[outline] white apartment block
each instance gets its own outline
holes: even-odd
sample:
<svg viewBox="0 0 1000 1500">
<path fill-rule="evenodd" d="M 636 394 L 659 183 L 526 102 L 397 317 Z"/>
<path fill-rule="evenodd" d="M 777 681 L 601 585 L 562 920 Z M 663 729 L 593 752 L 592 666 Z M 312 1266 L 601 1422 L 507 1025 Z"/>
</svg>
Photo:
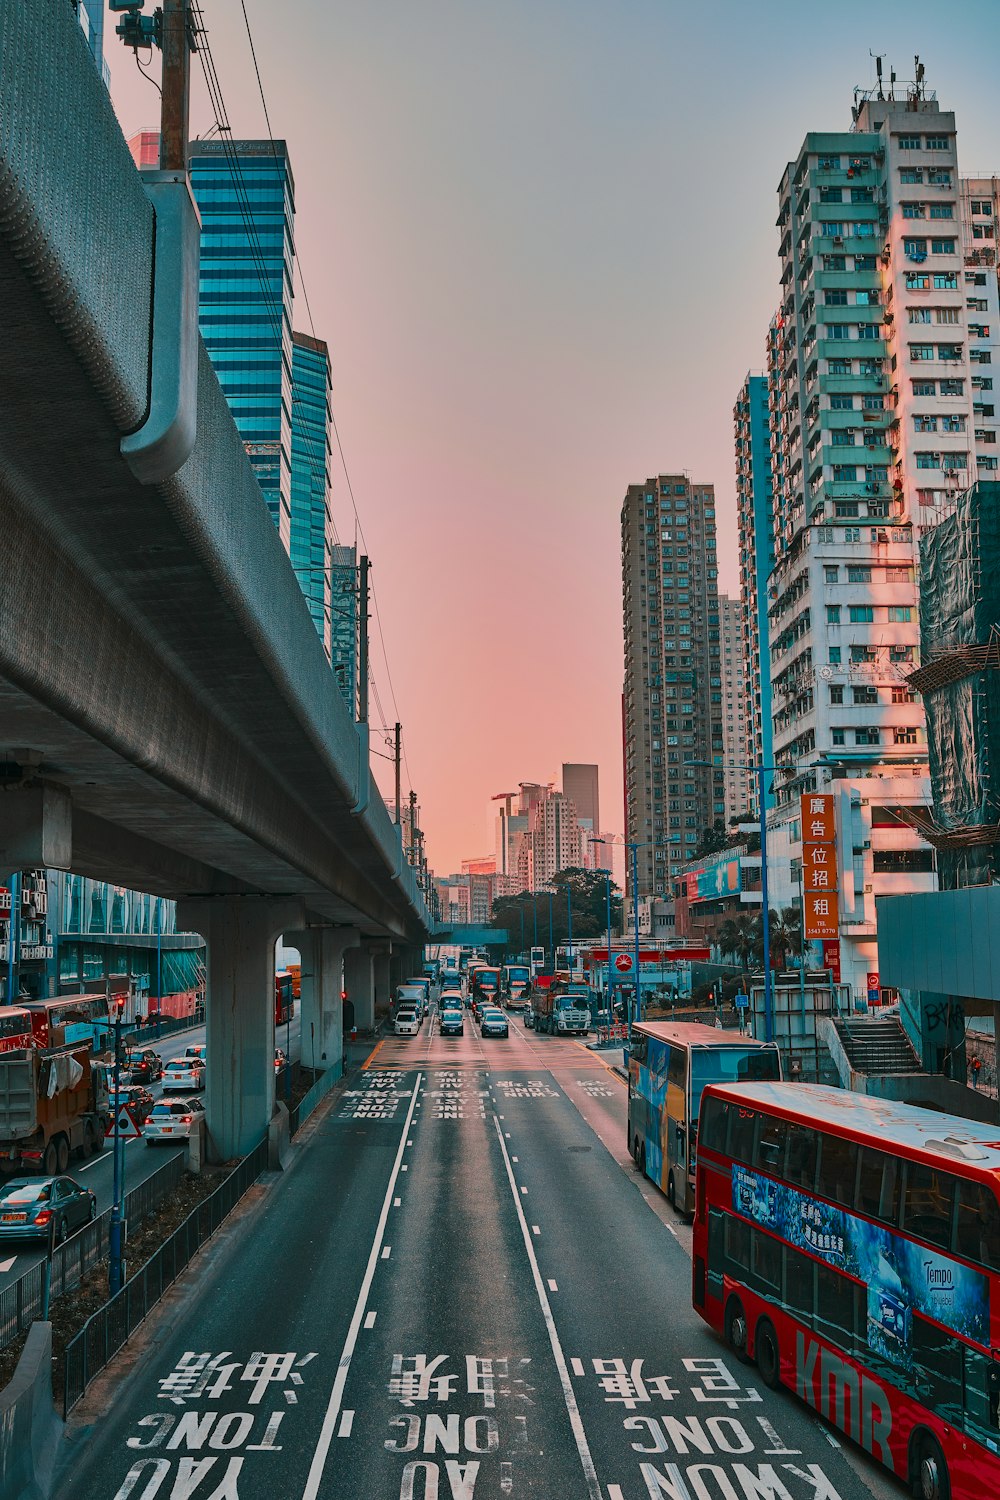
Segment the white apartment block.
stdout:
<svg viewBox="0 0 1000 1500">
<path fill-rule="evenodd" d="M 838 812 L 841 976 L 858 994 L 866 992 L 866 974 L 878 971 L 874 901 L 880 895 L 935 889 L 933 853 L 908 826 L 907 809 L 931 802 L 922 707 L 906 680 L 919 662 L 917 539 L 976 477 L 977 411 L 984 366 L 974 355 L 991 314 L 968 309 L 954 118 L 918 83 L 897 100 L 870 96 L 860 101 L 853 131 L 810 134 L 779 184 L 779 218 L 782 300 L 769 344 L 769 385 L 775 496 L 775 557 L 769 614 L 776 802 L 768 851 L 773 906 L 797 900 L 802 853 L 798 796 L 811 789 L 835 793 Z"/>
<path fill-rule="evenodd" d="M 969 344 L 976 478 L 997 479 L 1000 443 L 995 380 L 1000 377 L 1000 290 L 997 245 L 1000 228 L 1000 182 L 996 176 L 985 178 L 961 178 L 961 218 L 964 267 L 963 276 Z"/>
<path fill-rule="evenodd" d="M 744 635 L 742 606 L 740 600 L 719 594 L 724 757 L 725 769 L 725 819 L 726 825 L 748 811 L 755 802 L 754 775 L 741 768 L 749 764 L 751 712 L 748 687 L 747 666 L 748 655 Z"/>
</svg>

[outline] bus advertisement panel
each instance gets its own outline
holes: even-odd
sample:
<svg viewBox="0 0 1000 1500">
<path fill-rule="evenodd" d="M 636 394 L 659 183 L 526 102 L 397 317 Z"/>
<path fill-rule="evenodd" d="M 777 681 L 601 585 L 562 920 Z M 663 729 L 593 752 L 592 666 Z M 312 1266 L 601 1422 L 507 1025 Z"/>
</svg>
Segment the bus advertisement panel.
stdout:
<svg viewBox="0 0 1000 1500">
<path fill-rule="evenodd" d="M 699 1023 L 642 1022 L 632 1026 L 629 1060 L 628 1146 L 638 1167 L 666 1194 L 670 1202 L 684 1214 L 693 1213 L 695 1199 L 695 1141 L 701 1094 L 710 1083 L 781 1078 L 780 1057 L 776 1046 Z"/>
<path fill-rule="evenodd" d="M 765 1384 L 788 1386 L 922 1495 L 934 1500 L 1000 1493 L 1000 1365 L 994 1353 L 1000 1340 L 1000 1154 L 996 1126 L 813 1085 L 772 1083 L 708 1088 L 700 1112 L 692 1296 L 696 1310 L 741 1356 L 755 1358 Z"/>
</svg>

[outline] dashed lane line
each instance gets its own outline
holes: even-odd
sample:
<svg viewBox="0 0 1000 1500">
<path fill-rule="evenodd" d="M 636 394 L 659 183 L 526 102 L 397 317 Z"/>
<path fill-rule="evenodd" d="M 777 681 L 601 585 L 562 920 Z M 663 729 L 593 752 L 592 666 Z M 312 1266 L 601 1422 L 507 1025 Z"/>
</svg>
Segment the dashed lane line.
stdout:
<svg viewBox="0 0 1000 1500">
<path fill-rule="evenodd" d="M 303 1492 L 302 1500 L 316 1500 L 323 1477 L 324 1469 L 338 1421 L 345 1387 L 379 1257 L 391 1203 L 400 1171 L 405 1169 L 402 1158 L 413 1117 L 423 1075 L 417 1072 L 414 1088 L 376 1229 L 366 1269 L 339 1362 L 328 1405 Z"/>
<path fill-rule="evenodd" d="M 583 1471 L 590 1500 L 603 1500 L 602 1490 L 558 1333 L 519 1196 L 512 1166 L 499 1123 L 495 1120 L 495 1125 L 516 1212 L 542 1313 L 559 1376 L 565 1402 Z"/>
</svg>

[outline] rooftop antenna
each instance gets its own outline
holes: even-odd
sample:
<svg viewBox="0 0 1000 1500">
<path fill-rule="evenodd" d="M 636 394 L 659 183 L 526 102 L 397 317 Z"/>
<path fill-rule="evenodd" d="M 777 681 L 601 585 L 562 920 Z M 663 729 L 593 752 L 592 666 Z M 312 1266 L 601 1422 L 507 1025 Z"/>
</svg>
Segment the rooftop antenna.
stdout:
<svg viewBox="0 0 1000 1500">
<path fill-rule="evenodd" d="M 915 79 L 918 98 L 923 96 L 923 84 L 925 73 L 925 67 L 920 61 L 918 55 L 915 55 Z"/>
<path fill-rule="evenodd" d="M 894 89 L 896 81 L 896 74 L 894 70 L 890 70 L 890 85 L 889 100 L 894 102 Z"/>
<path fill-rule="evenodd" d="M 882 62 L 885 54 L 874 54 L 869 48 L 869 55 L 875 59 L 877 80 L 877 97 L 879 101 L 884 101 L 885 96 L 883 91 L 882 80 L 883 75 Z"/>
</svg>

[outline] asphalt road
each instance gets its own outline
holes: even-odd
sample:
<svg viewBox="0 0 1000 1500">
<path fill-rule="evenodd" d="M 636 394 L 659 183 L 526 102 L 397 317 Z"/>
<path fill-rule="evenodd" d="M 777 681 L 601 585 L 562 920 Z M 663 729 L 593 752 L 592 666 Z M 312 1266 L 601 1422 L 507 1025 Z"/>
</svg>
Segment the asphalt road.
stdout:
<svg viewBox="0 0 1000 1500">
<path fill-rule="evenodd" d="M 516 1022 L 507 1041 L 439 1037 L 429 1023 L 416 1039 L 387 1039 L 305 1134 L 292 1169 L 267 1192 L 255 1217 L 218 1250 L 185 1299 L 173 1305 L 122 1373 L 76 1408 L 64 1460 L 63 1500 L 183 1496 L 199 1500 L 488 1500 L 521 1496 L 549 1500 L 861 1500 L 904 1493 L 787 1392 L 771 1392 L 730 1354 L 692 1311 L 685 1230 L 662 1199 L 652 1204 L 623 1149 L 625 1089 L 601 1058 L 574 1041 L 535 1037 Z"/>
</svg>

